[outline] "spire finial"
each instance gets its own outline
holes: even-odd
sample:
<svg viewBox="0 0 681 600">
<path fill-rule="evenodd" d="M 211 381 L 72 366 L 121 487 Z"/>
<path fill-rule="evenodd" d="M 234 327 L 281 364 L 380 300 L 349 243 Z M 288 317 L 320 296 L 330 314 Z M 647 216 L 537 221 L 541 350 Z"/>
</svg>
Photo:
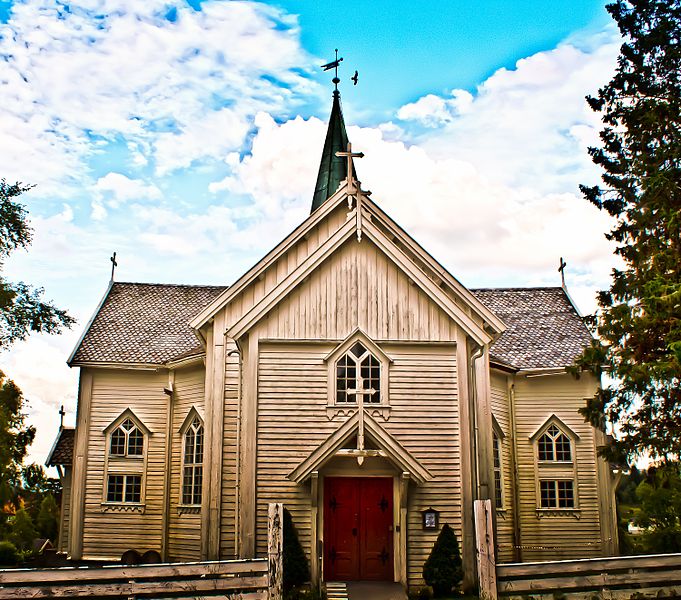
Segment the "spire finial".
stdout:
<svg viewBox="0 0 681 600">
<path fill-rule="evenodd" d="M 344 59 L 338 57 L 338 49 L 335 49 L 335 60 L 332 61 L 326 64 L 321 67 L 325 72 L 331 69 L 335 69 L 335 74 L 332 80 L 335 87 L 334 91 L 334 95 L 338 95 L 338 83 L 340 83 L 340 80 L 338 76 L 338 67 L 340 63 Z"/>
<path fill-rule="evenodd" d="M 58 414 L 60 415 L 60 429 L 63 429 L 64 417 L 66 413 L 65 412 L 63 404 L 62 406 L 61 404 L 60 409 Z"/>
</svg>

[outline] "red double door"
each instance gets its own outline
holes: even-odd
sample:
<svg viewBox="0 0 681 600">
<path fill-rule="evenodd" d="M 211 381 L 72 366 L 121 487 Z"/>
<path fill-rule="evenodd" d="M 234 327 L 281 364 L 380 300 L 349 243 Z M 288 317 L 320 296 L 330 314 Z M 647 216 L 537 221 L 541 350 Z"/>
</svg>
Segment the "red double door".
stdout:
<svg viewBox="0 0 681 600">
<path fill-rule="evenodd" d="M 393 478 L 326 477 L 324 491 L 324 573 L 326 581 L 379 580 L 393 581 Z"/>
</svg>

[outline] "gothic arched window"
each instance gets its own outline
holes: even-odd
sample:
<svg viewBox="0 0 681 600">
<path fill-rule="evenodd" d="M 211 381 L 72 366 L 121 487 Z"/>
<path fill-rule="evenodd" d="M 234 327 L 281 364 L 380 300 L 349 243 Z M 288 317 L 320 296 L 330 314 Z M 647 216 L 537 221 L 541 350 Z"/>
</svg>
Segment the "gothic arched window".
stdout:
<svg viewBox="0 0 681 600">
<path fill-rule="evenodd" d="M 538 459 L 541 461 L 572 462 L 572 457 L 571 442 L 569 437 L 564 433 L 553 423 L 539 438 L 537 443 L 538 451 Z"/>
<path fill-rule="evenodd" d="M 340 404 L 349 403 L 356 404 L 361 393 L 364 403 L 375 404 L 381 403 L 381 361 L 373 355 L 362 342 L 357 340 L 344 355 L 339 358 L 336 364 L 336 403 Z"/>
<path fill-rule="evenodd" d="M 109 453 L 113 456 L 142 456 L 144 452 L 144 435 L 138 426 L 128 417 L 117 427 L 112 432 L 110 438 Z"/>
<path fill-rule="evenodd" d="M 186 427 L 183 437 L 183 450 L 182 505 L 200 505 L 202 497 L 203 463 L 204 441 L 204 427 L 199 417 L 195 415 Z"/>
</svg>

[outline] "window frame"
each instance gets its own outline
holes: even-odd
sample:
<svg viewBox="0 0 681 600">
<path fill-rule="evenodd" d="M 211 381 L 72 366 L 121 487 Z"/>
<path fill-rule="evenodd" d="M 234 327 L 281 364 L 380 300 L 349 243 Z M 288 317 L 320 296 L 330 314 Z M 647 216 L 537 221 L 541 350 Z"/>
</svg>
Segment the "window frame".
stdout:
<svg viewBox="0 0 681 600">
<path fill-rule="evenodd" d="M 144 512 L 145 506 L 145 501 L 147 462 L 150 440 L 152 432 L 131 409 L 127 408 L 103 430 L 105 460 L 102 481 L 102 499 L 101 503 L 102 511 Z M 129 432 L 125 432 L 125 452 L 121 454 L 112 453 L 112 436 L 129 420 L 142 435 L 142 454 L 129 453 Z M 109 479 L 113 476 L 123 476 L 122 500 L 109 500 Z M 128 478 L 140 477 L 140 488 L 139 501 L 127 501 L 125 497 L 128 484 Z"/>
<path fill-rule="evenodd" d="M 492 456 L 493 478 L 495 501 L 495 511 L 503 511 L 507 509 L 506 502 L 504 467 L 504 440 L 505 436 L 495 417 L 492 416 L 493 425 L 492 428 Z M 497 480 L 496 475 L 498 471 L 499 475 L 499 490 L 497 490 Z M 498 453 L 498 457 L 496 456 L 495 445 L 495 438 Z M 496 465 L 497 457 L 499 462 L 498 470 Z"/>
<path fill-rule="evenodd" d="M 551 414 L 530 438 L 535 463 L 536 511 L 537 517 L 548 516 L 566 516 L 571 515 L 579 518 L 580 510 L 578 487 L 577 454 L 577 445 L 580 437 L 562 420 L 556 414 Z M 552 444 L 552 459 L 540 458 L 540 442 L 553 426 L 558 430 L 555 435 L 551 434 Z M 559 506 L 559 482 L 568 481 L 572 483 L 572 506 Z M 555 497 L 555 506 L 542 506 L 542 482 L 553 482 Z M 557 460 L 557 441 L 562 434 L 569 440 L 570 460 Z"/>
<path fill-rule="evenodd" d="M 205 462 L 205 423 L 203 418 L 196 408 L 192 407 L 185 418 L 179 430 L 181 438 L 181 451 L 182 451 L 179 475 L 178 508 L 183 511 L 190 511 L 200 509 L 204 496 L 203 492 L 205 479 L 205 472 L 204 468 Z M 186 462 L 186 436 L 193 424 L 197 419 L 202 429 L 203 444 L 202 455 L 202 462 L 189 465 Z M 190 466 L 193 470 L 192 480 L 194 480 L 196 474 L 195 469 L 199 465 L 201 469 L 201 502 L 197 504 L 193 503 L 188 504 L 184 502 L 185 468 Z"/>
<path fill-rule="evenodd" d="M 392 360 L 383 350 L 360 329 L 357 329 L 342 342 L 323 359 L 327 364 L 328 397 L 327 404 L 327 415 L 330 419 L 339 414 L 348 415 L 357 409 L 358 402 L 337 402 L 337 369 L 338 361 L 345 357 L 356 343 L 360 342 L 364 347 L 379 363 L 380 401 L 376 403 L 364 401 L 364 406 L 367 411 L 374 416 L 381 415 L 385 418 L 390 409 L 389 371 Z"/>
</svg>

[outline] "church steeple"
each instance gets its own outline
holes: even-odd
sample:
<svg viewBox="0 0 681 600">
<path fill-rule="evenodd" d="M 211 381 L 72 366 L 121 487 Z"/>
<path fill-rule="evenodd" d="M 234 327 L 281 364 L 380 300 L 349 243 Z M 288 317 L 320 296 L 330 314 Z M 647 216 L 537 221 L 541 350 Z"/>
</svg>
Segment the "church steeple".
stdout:
<svg viewBox="0 0 681 600">
<path fill-rule="evenodd" d="M 334 90 L 332 108 L 325 141 L 312 203 L 311 212 L 313 212 L 327 200 L 337 189 L 341 182 L 347 178 L 347 161 L 342 157 L 338 157 L 335 153 L 346 151 L 349 142 L 340 103 L 340 94 L 339 90 Z M 356 176 L 353 165 L 353 176 Z"/>
</svg>

